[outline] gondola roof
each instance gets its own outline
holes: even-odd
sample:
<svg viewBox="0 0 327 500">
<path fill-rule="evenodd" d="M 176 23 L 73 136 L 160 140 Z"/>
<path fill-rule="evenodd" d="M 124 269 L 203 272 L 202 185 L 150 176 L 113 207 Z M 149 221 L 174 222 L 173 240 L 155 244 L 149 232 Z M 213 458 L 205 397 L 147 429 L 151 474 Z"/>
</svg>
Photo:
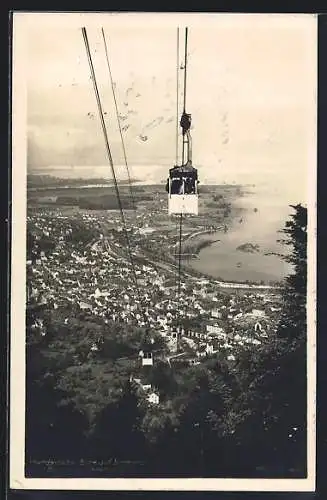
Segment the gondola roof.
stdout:
<svg viewBox="0 0 327 500">
<path fill-rule="evenodd" d="M 169 170 L 170 177 L 172 175 L 182 175 L 189 174 L 193 175 L 197 173 L 197 169 L 194 167 L 193 167 L 191 163 L 186 163 L 185 165 L 179 166 L 175 166 Z"/>
</svg>

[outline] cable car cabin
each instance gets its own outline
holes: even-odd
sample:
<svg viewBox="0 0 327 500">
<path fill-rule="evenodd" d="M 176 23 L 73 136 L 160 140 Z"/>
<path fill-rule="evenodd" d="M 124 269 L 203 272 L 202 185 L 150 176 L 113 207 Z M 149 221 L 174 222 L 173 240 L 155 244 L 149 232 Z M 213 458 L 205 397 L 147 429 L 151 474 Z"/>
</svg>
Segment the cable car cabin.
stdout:
<svg viewBox="0 0 327 500">
<path fill-rule="evenodd" d="M 169 172 L 169 177 L 167 181 L 166 189 L 168 192 L 168 214 L 191 214 L 198 215 L 198 177 L 197 170 L 192 166 L 191 162 L 187 162 L 186 165 L 173 167 Z"/>
<path fill-rule="evenodd" d="M 152 366 L 153 364 L 153 359 L 152 352 L 144 352 L 142 359 L 142 366 Z"/>
</svg>

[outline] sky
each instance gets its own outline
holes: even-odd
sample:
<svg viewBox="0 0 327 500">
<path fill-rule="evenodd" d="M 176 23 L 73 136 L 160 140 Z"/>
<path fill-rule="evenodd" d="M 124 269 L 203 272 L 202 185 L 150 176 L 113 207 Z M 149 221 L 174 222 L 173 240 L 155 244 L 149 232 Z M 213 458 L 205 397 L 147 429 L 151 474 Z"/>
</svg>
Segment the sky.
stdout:
<svg viewBox="0 0 327 500">
<path fill-rule="evenodd" d="M 86 26 L 104 110 L 113 159 L 120 175 L 124 177 L 123 156 L 101 30 L 105 30 L 111 68 L 116 87 L 116 95 L 122 126 L 129 126 L 123 133 L 128 161 L 133 177 L 161 181 L 166 178 L 168 169 L 175 164 L 176 134 L 177 26 L 180 26 L 180 65 L 183 59 L 185 24 L 189 26 L 188 62 L 186 108 L 192 115 L 193 163 L 204 182 L 254 182 L 262 179 L 305 198 L 308 170 L 314 169 L 312 150 L 315 145 L 316 87 L 316 18 L 309 15 L 247 15 L 173 16 L 136 14 L 131 18 L 125 15 L 76 18 L 73 14 L 42 14 L 41 23 L 36 14 L 24 14 L 30 18 L 16 26 L 24 32 L 26 44 L 27 121 L 28 171 L 60 171 L 60 167 L 71 167 L 72 172 L 79 172 L 108 164 L 81 28 Z M 181 84 L 184 70 L 179 70 Z M 180 84 L 179 98 L 181 103 L 182 89 Z"/>
</svg>

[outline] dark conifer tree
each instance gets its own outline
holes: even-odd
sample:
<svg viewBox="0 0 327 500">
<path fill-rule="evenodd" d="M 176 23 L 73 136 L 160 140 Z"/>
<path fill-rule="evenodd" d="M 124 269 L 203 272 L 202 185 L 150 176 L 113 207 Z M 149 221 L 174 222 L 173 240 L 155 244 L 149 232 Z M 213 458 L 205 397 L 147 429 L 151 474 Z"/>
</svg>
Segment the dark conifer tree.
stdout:
<svg viewBox="0 0 327 500">
<path fill-rule="evenodd" d="M 295 476 L 302 477 L 306 474 L 306 430 L 307 404 L 306 357 L 306 315 L 307 255 L 307 209 L 301 205 L 291 206 L 295 211 L 287 222 L 283 231 L 284 237 L 281 242 L 291 247 L 291 251 L 285 258 L 293 267 L 293 271 L 285 280 L 282 292 L 283 302 L 282 314 L 275 342 L 270 345 L 270 352 L 264 353 L 255 365 L 254 379 L 247 392 L 245 405 L 252 405 L 253 411 L 240 427 L 235 437 L 239 440 L 243 457 L 252 457 L 253 473 L 258 466 L 262 466 L 264 473 L 271 477 Z"/>
<path fill-rule="evenodd" d="M 291 252 L 283 258 L 293 266 L 293 272 L 286 278 L 283 293 L 284 303 L 282 316 L 278 332 L 279 336 L 291 340 L 306 337 L 306 318 L 307 264 L 307 209 L 300 204 L 295 206 L 291 206 L 295 212 L 290 216 L 290 220 L 286 222 L 285 227 L 282 232 L 285 236 L 279 241 L 287 246 L 291 247 Z"/>
</svg>

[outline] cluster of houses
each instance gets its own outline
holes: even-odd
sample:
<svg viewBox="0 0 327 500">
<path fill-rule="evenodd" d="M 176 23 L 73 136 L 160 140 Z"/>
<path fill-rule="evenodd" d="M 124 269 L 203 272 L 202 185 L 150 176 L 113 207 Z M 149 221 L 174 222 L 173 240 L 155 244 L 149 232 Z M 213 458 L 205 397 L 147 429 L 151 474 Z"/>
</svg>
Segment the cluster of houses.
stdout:
<svg viewBox="0 0 327 500">
<path fill-rule="evenodd" d="M 199 364 L 201 359 L 224 351 L 228 360 L 235 361 L 238 351 L 243 348 L 254 348 L 264 342 L 277 327 L 281 306 L 278 291 L 260 290 L 222 290 L 215 280 L 192 278 L 182 280 L 180 294 L 177 299 L 176 287 L 168 271 L 159 270 L 150 264 L 135 263 L 135 270 L 138 280 L 138 291 L 135 286 L 131 264 L 119 252 L 119 246 L 114 239 L 107 240 L 100 232 L 99 239 L 83 246 L 76 245 L 70 236 L 74 230 L 74 221 L 89 227 L 101 226 L 98 214 L 77 213 L 66 215 L 58 213 L 30 213 L 28 223 L 32 232 L 39 237 L 44 235 L 56 242 L 55 248 L 48 252 L 43 251 L 36 260 L 27 262 L 27 299 L 29 304 L 45 304 L 49 308 L 55 309 L 69 306 L 72 311 L 83 311 L 87 314 L 102 319 L 105 323 L 110 320 L 140 327 L 147 326 L 160 333 L 166 342 L 169 363 L 186 361 L 190 364 Z M 144 390 L 148 395 L 148 402 L 158 404 L 158 395 L 147 386 Z M 90 349 L 96 348 L 91 344 Z"/>
</svg>

